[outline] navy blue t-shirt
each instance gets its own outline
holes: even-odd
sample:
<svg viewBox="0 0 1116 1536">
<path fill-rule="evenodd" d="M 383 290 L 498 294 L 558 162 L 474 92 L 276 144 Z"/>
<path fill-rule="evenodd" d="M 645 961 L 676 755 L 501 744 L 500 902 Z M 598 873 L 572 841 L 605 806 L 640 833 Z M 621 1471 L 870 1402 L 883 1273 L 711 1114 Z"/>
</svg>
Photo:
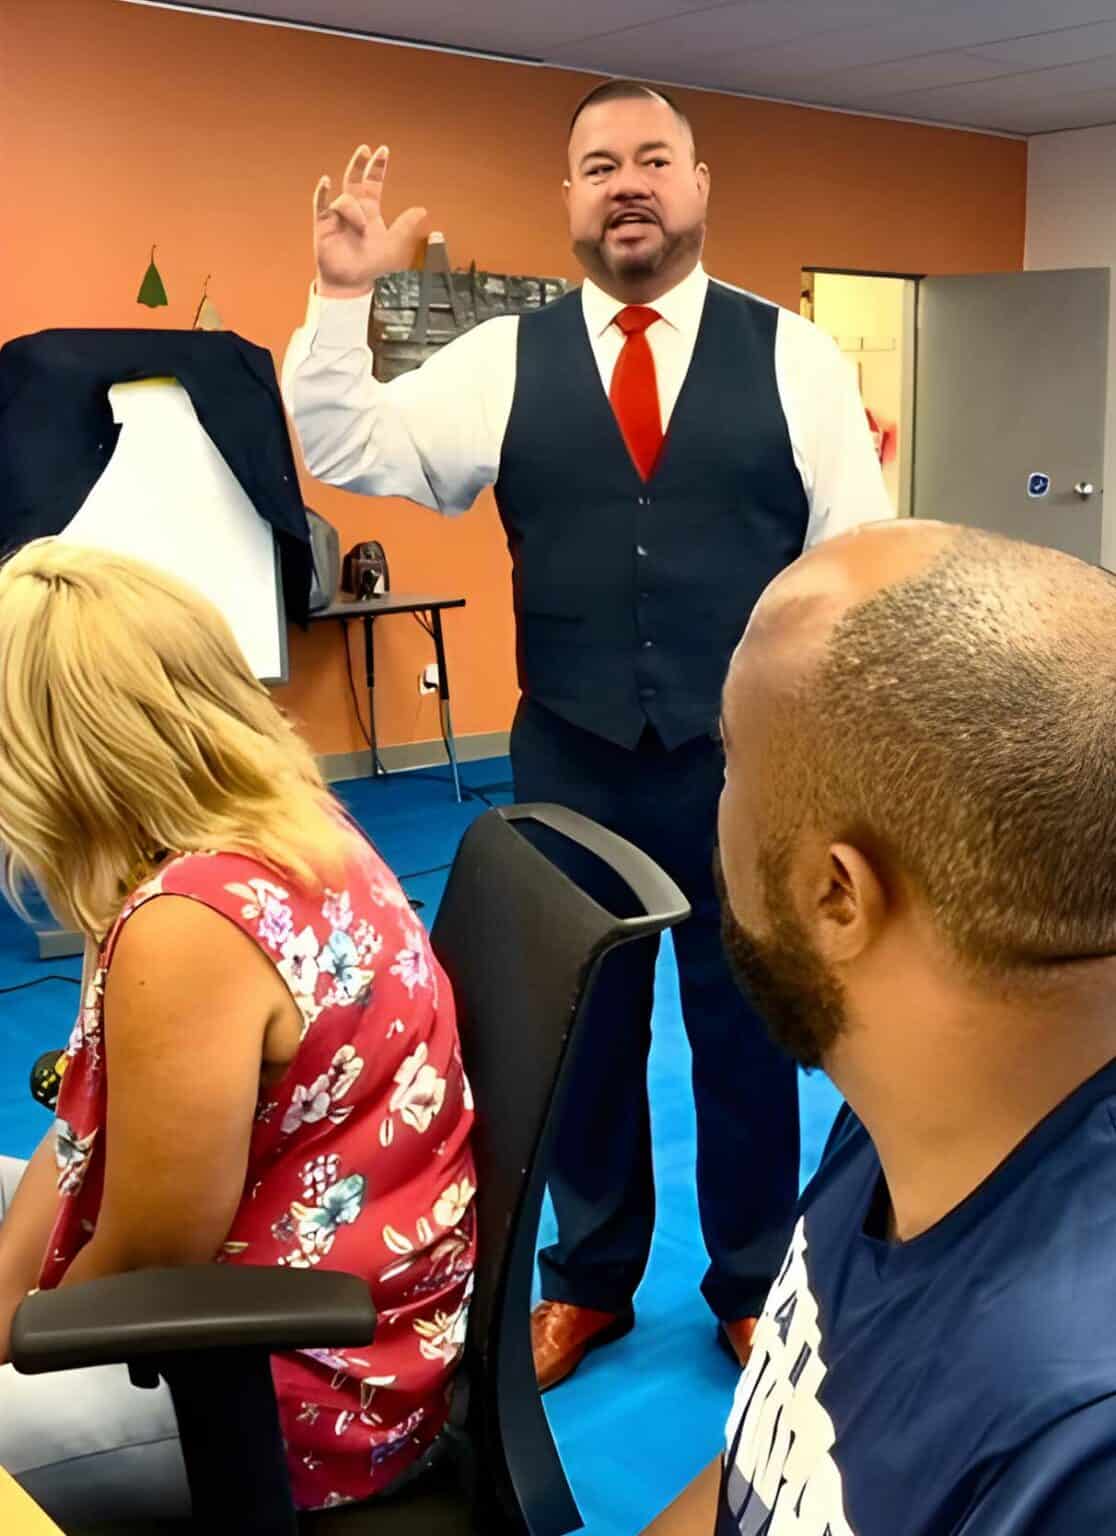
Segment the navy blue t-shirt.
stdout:
<svg viewBox="0 0 1116 1536">
<path fill-rule="evenodd" d="M 838 1118 L 820 1169 L 803 1195 L 788 1255 L 769 1295 L 730 1419 L 716 1536 L 1099 1536 L 1116 1527 L 1116 1061 L 1090 1079 L 1048 1116 L 967 1199 L 927 1232 L 902 1245 L 884 1240 L 887 1194 L 878 1157 L 864 1128 L 846 1107 Z"/>
</svg>

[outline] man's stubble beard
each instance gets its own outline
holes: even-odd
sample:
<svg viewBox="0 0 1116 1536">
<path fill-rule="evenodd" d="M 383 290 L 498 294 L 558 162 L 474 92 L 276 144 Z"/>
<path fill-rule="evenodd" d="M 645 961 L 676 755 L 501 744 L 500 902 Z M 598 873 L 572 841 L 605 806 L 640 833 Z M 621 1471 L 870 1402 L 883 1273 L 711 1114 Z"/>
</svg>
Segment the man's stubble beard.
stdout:
<svg viewBox="0 0 1116 1536">
<path fill-rule="evenodd" d="M 606 256 L 607 245 L 605 234 L 598 240 L 573 241 L 573 249 L 585 271 L 596 280 L 606 277 L 627 281 L 647 280 L 672 267 L 683 268 L 688 257 L 692 256 L 694 265 L 699 260 L 704 243 L 705 223 L 673 236 L 662 230 L 663 236 L 657 249 L 644 257 L 610 263 Z"/>
<path fill-rule="evenodd" d="M 762 938 L 744 928 L 732 912 L 717 855 L 714 874 L 721 905 L 723 943 L 730 968 L 739 987 L 754 1002 L 775 1044 L 808 1071 L 820 1067 L 845 1028 L 847 1018 L 844 988 L 811 947 L 779 878 L 769 873 L 765 879 L 768 931 Z"/>
</svg>

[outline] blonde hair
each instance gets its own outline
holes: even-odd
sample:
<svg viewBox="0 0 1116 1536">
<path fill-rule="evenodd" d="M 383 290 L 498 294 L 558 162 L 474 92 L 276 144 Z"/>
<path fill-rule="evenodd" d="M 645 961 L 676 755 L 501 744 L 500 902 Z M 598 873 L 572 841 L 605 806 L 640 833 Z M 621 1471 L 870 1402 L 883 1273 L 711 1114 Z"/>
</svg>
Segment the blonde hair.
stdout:
<svg viewBox="0 0 1116 1536">
<path fill-rule="evenodd" d="M 251 672 L 223 615 L 196 591 L 138 560 L 49 538 L 28 543 L 0 567 L 0 840 L 5 894 L 19 907 L 19 884 L 32 878 L 60 919 L 99 939 L 107 932 L 129 893 L 168 852 L 227 851 L 254 856 L 313 888 L 342 867 L 349 835 L 309 750 Z"/>
</svg>

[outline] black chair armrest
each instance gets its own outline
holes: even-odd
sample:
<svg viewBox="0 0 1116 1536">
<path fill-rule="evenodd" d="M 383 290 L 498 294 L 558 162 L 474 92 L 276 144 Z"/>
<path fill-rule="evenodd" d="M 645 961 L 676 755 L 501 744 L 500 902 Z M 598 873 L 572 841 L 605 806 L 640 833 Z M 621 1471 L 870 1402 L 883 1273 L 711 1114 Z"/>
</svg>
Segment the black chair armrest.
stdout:
<svg viewBox="0 0 1116 1536">
<path fill-rule="evenodd" d="M 258 1349 L 268 1351 L 366 1345 L 374 1338 L 376 1315 L 366 1282 L 351 1274 L 257 1266 L 207 1264 L 177 1268 L 137 1271 L 29 1295 L 16 1311 L 11 1334 L 11 1361 L 22 1373 L 33 1374 L 104 1364 L 124 1363 L 194 1351 Z"/>
</svg>

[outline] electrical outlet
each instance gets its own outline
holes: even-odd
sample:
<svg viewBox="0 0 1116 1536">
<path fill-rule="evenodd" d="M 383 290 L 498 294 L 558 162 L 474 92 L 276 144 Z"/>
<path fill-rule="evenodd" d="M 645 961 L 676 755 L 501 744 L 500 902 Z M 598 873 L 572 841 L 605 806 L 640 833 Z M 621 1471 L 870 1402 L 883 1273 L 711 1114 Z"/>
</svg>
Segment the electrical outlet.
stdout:
<svg viewBox="0 0 1116 1536">
<path fill-rule="evenodd" d="M 437 664 L 428 664 L 419 675 L 419 694 L 424 695 L 436 691 L 439 686 L 439 670 Z"/>
</svg>

